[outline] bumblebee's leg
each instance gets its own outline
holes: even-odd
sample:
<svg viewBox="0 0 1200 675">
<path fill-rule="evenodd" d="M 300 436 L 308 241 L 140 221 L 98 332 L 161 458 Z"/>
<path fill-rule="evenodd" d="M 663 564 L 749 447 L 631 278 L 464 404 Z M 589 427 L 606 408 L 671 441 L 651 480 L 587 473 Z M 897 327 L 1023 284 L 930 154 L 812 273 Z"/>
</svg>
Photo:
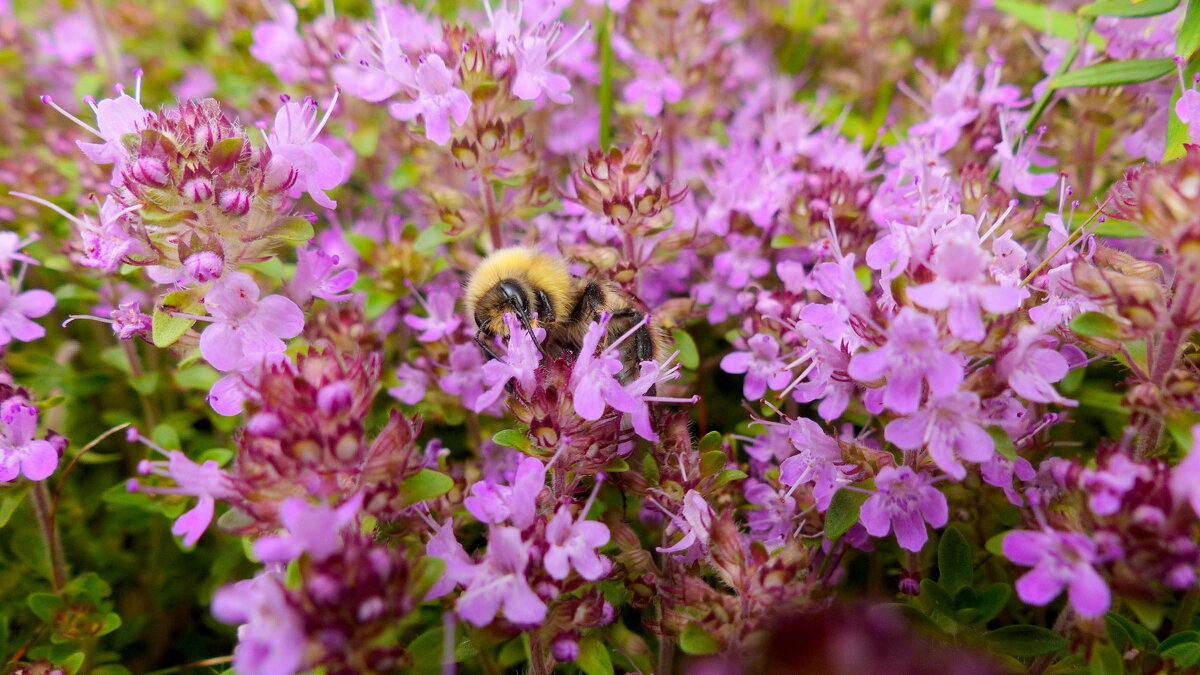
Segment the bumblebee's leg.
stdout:
<svg viewBox="0 0 1200 675">
<path fill-rule="evenodd" d="M 501 358 L 494 350 L 490 344 L 486 341 L 482 335 L 477 333 L 474 340 L 490 360 L 501 360 Z"/>
<path fill-rule="evenodd" d="M 640 374 L 640 362 L 655 359 L 651 329 L 648 324 L 642 323 L 621 347 L 621 355 L 624 366 L 617 378 L 625 384 L 634 379 Z M 615 340 L 635 325 L 643 322 L 644 314 L 631 308 L 625 308 L 614 313 L 608 337 L 609 340 Z M 647 394 L 656 396 L 656 387 L 651 387 Z"/>
<path fill-rule="evenodd" d="M 538 306 L 539 317 L 539 321 L 544 324 L 554 324 L 557 320 L 554 306 L 545 291 L 539 288 L 536 293 L 536 298 Z"/>
<path fill-rule="evenodd" d="M 588 282 L 570 312 L 570 324 L 581 325 L 598 319 L 600 312 L 604 305 L 605 297 L 604 289 L 598 284 L 594 282 Z"/>
</svg>

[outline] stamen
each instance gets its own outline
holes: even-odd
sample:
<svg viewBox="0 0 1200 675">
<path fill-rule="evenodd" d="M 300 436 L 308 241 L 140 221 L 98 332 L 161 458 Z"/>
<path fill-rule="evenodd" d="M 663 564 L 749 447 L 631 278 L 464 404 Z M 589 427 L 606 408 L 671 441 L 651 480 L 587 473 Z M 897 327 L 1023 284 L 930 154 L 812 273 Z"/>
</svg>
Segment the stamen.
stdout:
<svg viewBox="0 0 1200 675">
<path fill-rule="evenodd" d="M 558 58 L 570 48 L 583 34 L 591 29 L 591 21 L 586 21 L 582 28 L 561 47 L 557 50 L 548 58 L 547 63 L 551 63 Z"/>
<path fill-rule="evenodd" d="M 57 205 L 42 198 L 24 192 L 11 191 L 8 194 L 49 208 L 81 227 L 86 227 L 84 222 L 79 218 L 69 213 Z"/>
<path fill-rule="evenodd" d="M 340 95 L 340 87 L 335 87 L 335 91 L 324 115 L 310 136 L 308 142 L 314 142 L 329 120 Z"/>
<path fill-rule="evenodd" d="M 55 103 L 51 97 L 44 94 L 41 98 L 42 102 L 50 106 L 68 119 L 84 129 L 101 138 L 103 137 L 98 130 L 90 125 L 84 122 Z"/>
</svg>

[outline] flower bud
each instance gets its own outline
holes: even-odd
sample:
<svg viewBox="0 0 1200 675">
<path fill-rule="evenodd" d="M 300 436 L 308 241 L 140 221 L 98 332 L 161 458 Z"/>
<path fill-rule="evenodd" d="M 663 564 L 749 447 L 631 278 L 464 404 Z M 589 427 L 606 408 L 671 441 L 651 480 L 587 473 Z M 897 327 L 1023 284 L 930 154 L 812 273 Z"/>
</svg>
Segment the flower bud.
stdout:
<svg viewBox="0 0 1200 675">
<path fill-rule="evenodd" d="M 219 206 L 221 210 L 231 215 L 245 215 L 250 210 L 250 195 L 248 191 L 241 189 L 226 189 L 221 192 L 218 199 Z"/>
<path fill-rule="evenodd" d="M 194 203 L 199 203 L 204 202 L 211 198 L 213 194 L 213 190 L 210 180 L 203 178 L 195 178 L 186 182 L 182 187 L 181 192 L 185 199 L 188 199 Z"/>
<path fill-rule="evenodd" d="M 325 386 L 320 389 L 317 396 L 317 404 L 322 413 L 331 417 L 335 416 L 350 408 L 353 402 L 353 392 L 349 384 L 344 381 L 338 381 Z"/>
<path fill-rule="evenodd" d="M 277 436 L 282 429 L 283 425 L 278 416 L 272 413 L 265 412 L 261 412 L 254 415 L 247 421 L 246 428 L 246 433 L 256 436 L 271 438 Z"/>
<path fill-rule="evenodd" d="M 556 638 L 553 642 L 551 648 L 552 655 L 557 661 L 564 662 L 574 661 L 579 656 L 580 650 L 577 639 L 572 634 L 564 634 Z"/>
<path fill-rule="evenodd" d="M 224 270 L 224 261 L 223 256 L 216 252 L 203 250 L 192 254 L 183 261 L 183 265 L 188 275 L 199 283 L 206 283 L 221 277 Z"/>
<path fill-rule="evenodd" d="M 158 186 L 166 185 L 170 176 L 166 162 L 159 158 L 153 157 L 141 157 L 131 166 L 131 174 L 135 180 L 149 185 Z"/>
</svg>

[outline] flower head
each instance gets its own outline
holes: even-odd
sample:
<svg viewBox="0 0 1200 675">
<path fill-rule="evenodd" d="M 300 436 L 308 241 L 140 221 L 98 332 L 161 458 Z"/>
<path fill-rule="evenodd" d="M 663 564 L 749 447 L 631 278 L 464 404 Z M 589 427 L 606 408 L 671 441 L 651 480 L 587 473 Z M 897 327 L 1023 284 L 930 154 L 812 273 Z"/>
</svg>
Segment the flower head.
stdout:
<svg viewBox="0 0 1200 675">
<path fill-rule="evenodd" d="M 304 314 L 295 303 L 279 294 L 259 299 L 259 287 L 249 275 L 241 272 L 228 273 L 207 292 L 203 304 L 214 322 L 201 333 L 200 349 L 203 356 L 213 367 L 223 371 L 242 369 L 248 360 L 260 360 L 268 354 L 284 352 L 285 346 L 283 339 L 298 336 L 304 325 Z"/>
<path fill-rule="evenodd" d="M 1111 601 L 1109 588 L 1093 565 L 1100 558 L 1095 542 L 1082 533 L 1060 531 L 1047 528 L 1040 531 L 1015 530 L 1003 538 L 1003 554 L 1014 563 L 1034 568 L 1016 580 L 1016 590 L 1021 600 L 1032 605 L 1047 605 L 1067 586 L 1070 603 L 1084 617 L 1099 616 L 1108 610 Z"/>
<path fill-rule="evenodd" d="M 851 376 L 864 383 L 887 378 L 883 393 L 883 403 L 897 413 L 905 414 L 916 411 L 923 392 L 922 382 L 927 383 L 932 395 L 945 395 L 954 391 L 963 378 L 963 369 L 956 358 L 941 348 L 936 325 L 931 318 L 905 306 L 893 319 L 887 335 L 888 341 L 877 350 L 855 354 L 849 362 L 848 371 Z"/>
<path fill-rule="evenodd" d="M 530 557 L 530 544 L 524 540 L 518 528 L 493 526 L 488 533 L 488 551 L 472 579 L 456 603 L 456 610 L 463 619 L 476 626 L 488 625 L 500 611 L 512 623 L 527 625 L 538 624 L 546 617 L 547 605 L 531 588 L 525 575 Z"/>
<path fill-rule="evenodd" d="M 602 557 L 597 554 L 594 549 L 608 543 L 610 535 L 608 527 L 601 523 L 584 519 L 585 513 L 581 512 L 579 520 L 573 519 L 568 505 L 562 505 L 547 526 L 546 535 L 548 546 L 544 557 L 543 564 L 549 574 L 556 579 L 564 579 L 568 576 L 570 569 L 574 568 L 584 580 L 594 581 L 602 577 L 606 570 Z"/>
<path fill-rule="evenodd" d="M 465 124 L 471 108 L 471 101 L 464 91 L 454 85 L 455 74 L 436 53 L 423 55 L 411 79 L 415 100 L 408 102 L 399 102 L 389 105 L 389 111 L 397 120 L 410 121 L 420 116 L 424 124 L 426 137 L 438 145 L 445 145 L 451 138 L 450 120 L 459 125 Z"/>
<path fill-rule="evenodd" d="M 894 529 L 898 545 L 909 551 L 920 551 L 928 539 L 925 523 L 937 528 L 943 527 L 948 519 L 948 506 L 945 496 L 932 485 L 932 479 L 927 475 L 914 472 L 912 468 L 907 466 L 894 467 L 888 466 L 880 470 L 875 479 L 877 491 L 864 502 L 860 511 L 860 521 L 870 535 L 881 538 Z"/>
</svg>

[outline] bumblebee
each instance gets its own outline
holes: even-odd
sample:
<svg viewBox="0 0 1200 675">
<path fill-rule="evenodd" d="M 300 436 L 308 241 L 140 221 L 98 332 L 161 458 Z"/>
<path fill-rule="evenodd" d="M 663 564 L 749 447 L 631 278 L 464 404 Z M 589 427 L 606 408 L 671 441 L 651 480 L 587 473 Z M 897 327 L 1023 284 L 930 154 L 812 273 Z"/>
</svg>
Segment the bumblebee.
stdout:
<svg viewBox="0 0 1200 675">
<path fill-rule="evenodd" d="M 465 310 L 477 326 L 476 341 L 490 358 L 499 358 L 493 349 L 495 336 L 508 337 L 508 329 L 502 318 L 505 313 L 513 313 L 522 326 L 533 335 L 535 329 L 541 326 L 546 332 L 545 341 L 538 345 L 544 356 L 556 357 L 567 351 L 578 353 L 588 326 L 606 312 L 610 315 L 606 337 L 602 344 L 607 344 L 637 326 L 635 332 L 618 346 L 623 368 L 617 377 L 624 384 L 637 377 L 640 361 L 661 359 L 663 341 L 659 330 L 644 321 L 645 314 L 630 295 L 611 282 L 583 278 L 570 274 L 566 259 L 531 248 L 514 247 L 498 250 L 482 261 L 465 284 Z"/>
</svg>

